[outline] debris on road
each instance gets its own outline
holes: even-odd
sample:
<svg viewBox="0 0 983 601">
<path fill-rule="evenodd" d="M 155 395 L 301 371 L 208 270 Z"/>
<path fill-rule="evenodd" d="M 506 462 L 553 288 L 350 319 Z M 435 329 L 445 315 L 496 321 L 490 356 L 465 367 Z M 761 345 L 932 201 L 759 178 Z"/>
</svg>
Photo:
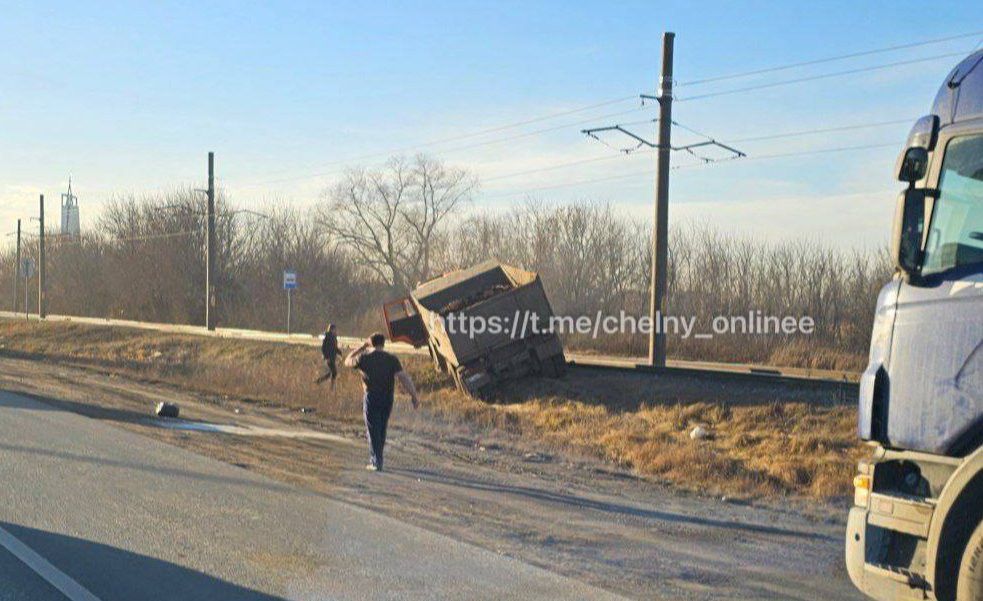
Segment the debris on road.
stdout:
<svg viewBox="0 0 983 601">
<path fill-rule="evenodd" d="M 178 404 L 166 402 L 161 402 L 156 405 L 154 414 L 159 417 L 176 418 L 179 416 L 179 409 Z"/>
</svg>

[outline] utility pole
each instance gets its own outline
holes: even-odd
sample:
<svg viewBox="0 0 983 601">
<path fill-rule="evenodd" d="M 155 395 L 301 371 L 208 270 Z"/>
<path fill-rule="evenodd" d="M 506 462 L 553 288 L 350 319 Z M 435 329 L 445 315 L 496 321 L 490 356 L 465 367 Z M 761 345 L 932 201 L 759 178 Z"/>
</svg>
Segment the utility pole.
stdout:
<svg viewBox="0 0 983 601">
<path fill-rule="evenodd" d="M 672 125 L 680 125 L 672 122 L 673 80 L 673 56 L 674 32 L 664 32 L 662 42 L 662 58 L 661 73 L 657 96 L 641 94 L 641 100 L 657 100 L 659 104 L 658 128 L 657 139 L 654 143 L 644 135 L 636 134 L 625 126 L 617 124 L 611 126 L 597 127 L 581 130 L 585 135 L 603 142 L 598 135 L 603 132 L 617 132 L 632 139 L 636 146 L 619 150 L 627 155 L 643 147 L 652 148 L 657 152 L 654 214 L 652 236 L 652 253 L 649 315 L 653 324 L 649 335 L 648 366 L 658 369 L 666 368 L 666 334 L 663 327 L 666 308 L 668 264 L 668 214 L 670 162 L 671 152 L 684 151 L 706 164 L 745 157 L 745 153 L 685 126 L 681 126 L 704 139 L 673 147 L 671 140 Z M 717 158 L 696 153 L 699 148 L 716 148 L 730 154 L 728 158 Z"/>
<path fill-rule="evenodd" d="M 208 152 L 208 159 L 207 219 L 206 252 L 206 306 L 205 323 L 207 330 L 215 330 L 216 304 L 216 295 L 214 285 L 216 267 L 215 196 L 214 171 L 214 152 Z"/>
<path fill-rule="evenodd" d="M 652 320 L 652 329 L 650 333 L 648 360 L 650 366 L 661 368 L 666 367 L 666 336 L 662 326 L 662 316 L 666 306 L 668 257 L 668 212 L 671 141 L 671 127 L 673 55 L 674 32 L 664 32 L 662 43 L 662 66 L 657 99 L 659 103 L 656 178 L 656 193 L 653 229 L 653 253 L 651 279 L 650 315 Z"/>
<path fill-rule="evenodd" d="M 21 259 L 21 221 L 19 218 L 17 222 L 16 257 L 15 270 L 14 293 L 13 312 L 17 314 L 19 307 L 19 298 Z"/>
<path fill-rule="evenodd" d="M 39 281 L 38 304 L 38 312 L 40 320 L 46 318 L 46 277 L 45 254 L 45 231 L 44 208 L 44 195 L 42 194 L 39 201 L 39 220 L 40 226 L 39 249 L 39 260 L 38 277 Z"/>
</svg>

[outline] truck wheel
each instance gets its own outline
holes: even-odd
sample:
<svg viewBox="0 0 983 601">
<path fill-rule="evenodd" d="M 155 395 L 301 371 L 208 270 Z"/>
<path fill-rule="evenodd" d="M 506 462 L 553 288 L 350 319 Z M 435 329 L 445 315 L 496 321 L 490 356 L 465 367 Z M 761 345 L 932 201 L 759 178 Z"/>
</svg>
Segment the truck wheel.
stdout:
<svg viewBox="0 0 983 601">
<path fill-rule="evenodd" d="M 956 601 L 983 601 L 983 521 L 977 525 L 964 550 L 962 560 L 959 568 L 956 595 Z"/>
<path fill-rule="evenodd" d="M 555 355 L 542 360 L 541 361 L 541 370 L 542 374 L 550 378 L 558 378 L 563 376 L 566 371 L 566 362 L 563 355 Z"/>
<path fill-rule="evenodd" d="M 565 375 L 567 370 L 567 363 L 563 355 L 558 355 L 553 357 L 553 361 L 555 366 L 556 377 L 561 377 Z"/>
<path fill-rule="evenodd" d="M 455 386 L 458 390 L 466 394 L 467 392 L 462 381 L 460 373 L 457 369 L 451 369 L 450 372 L 452 376 Z"/>
</svg>

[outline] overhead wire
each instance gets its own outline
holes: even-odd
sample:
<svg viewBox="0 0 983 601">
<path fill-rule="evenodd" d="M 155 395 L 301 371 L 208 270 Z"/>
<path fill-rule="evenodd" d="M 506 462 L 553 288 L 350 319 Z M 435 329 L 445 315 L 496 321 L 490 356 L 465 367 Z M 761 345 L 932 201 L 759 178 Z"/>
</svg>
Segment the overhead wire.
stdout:
<svg viewBox="0 0 983 601">
<path fill-rule="evenodd" d="M 510 173 L 484 178 L 482 178 L 482 182 L 494 181 L 555 170 L 575 166 L 592 163 L 601 162 L 624 158 L 623 155 L 606 155 L 601 157 L 596 157 L 561 163 L 545 167 Z M 654 152 L 650 149 L 641 152 Z"/>
<path fill-rule="evenodd" d="M 548 114 L 528 119 L 454 136 L 429 141 L 409 146 L 400 147 L 349 158 L 320 163 L 319 167 L 337 165 L 410 151 L 464 139 L 481 136 L 574 114 L 602 107 L 637 99 L 637 95 L 630 95 L 582 106 L 576 108 Z M 265 183 L 279 183 L 279 181 L 293 181 L 299 179 L 307 179 L 321 176 L 321 173 L 293 178 L 284 178 L 278 181 L 274 180 L 246 185 L 259 185 Z"/>
<path fill-rule="evenodd" d="M 879 70 L 901 66 L 926 62 L 959 56 L 965 56 L 966 52 L 955 52 L 914 59 L 866 67 L 820 74 L 798 78 L 760 84 L 684 97 L 674 98 L 674 102 L 685 102 L 741 93 L 824 79 Z"/>
<path fill-rule="evenodd" d="M 967 33 L 857 52 L 719 76 L 677 83 L 681 87 L 728 80 L 883 53 L 931 45 L 981 35 L 983 31 L 976 31 Z M 320 166 L 338 165 L 442 144 L 458 140 L 485 135 L 631 100 L 637 96 L 625 96 L 541 116 L 458 135 L 417 144 L 325 163 Z M 804 77 L 678 98 L 675 102 L 681 102 L 734 94 L 828 78 L 873 71 L 899 66 L 942 59 L 965 54 L 960 52 L 944 54 Z M 505 142 L 559 130 L 584 123 L 578 122 L 570 124 L 549 127 L 492 140 L 445 149 L 445 152 L 452 152 Z M 244 188 L 337 175 L 344 169 L 309 174 L 261 180 L 239 184 L 236 188 Z M 640 110 L 636 108 L 628 111 L 594 117 L 586 121 L 617 116 Z"/>
<path fill-rule="evenodd" d="M 111 243 L 165 239 L 173 238 L 200 233 L 201 229 L 196 230 L 189 230 L 137 236 L 123 238 L 107 237 L 94 238 L 83 236 L 57 235 L 46 234 L 46 242 L 56 243 L 60 245 L 81 244 L 86 240 L 93 240 L 97 242 L 106 242 Z M 37 239 L 40 234 L 33 234 L 32 238 Z"/>
<path fill-rule="evenodd" d="M 444 149 L 443 152 L 453 152 L 502 143 L 560 130 L 592 122 L 596 120 L 632 114 L 645 110 L 648 106 L 640 106 L 628 110 L 600 115 L 576 122 L 543 128 L 510 136 Z M 253 187 L 277 183 L 281 183 L 328 176 L 343 173 L 345 169 L 336 169 L 331 171 L 268 180 L 248 182 L 235 186 L 239 188 Z M 640 123 L 650 122 L 652 120 L 645 120 Z"/>
<path fill-rule="evenodd" d="M 692 86 L 781 71 L 941 43 L 981 35 L 983 30 L 968 33 L 851 53 L 818 59 L 688 81 L 678 82 L 677 87 Z M 342 164 L 446 143 L 485 135 L 628 101 L 638 97 L 632 95 L 607 100 L 566 110 L 440 139 L 321 164 L 326 165 Z M 852 74 L 861 73 L 964 55 L 958 52 L 889 63 L 725 90 L 675 99 L 679 102 L 722 96 Z M 549 127 L 505 137 L 447 149 L 448 152 L 505 142 L 563 129 L 591 121 L 631 113 L 646 108 L 642 107 L 596 117 L 575 123 Z M 819 133 L 874 127 L 902 122 L 902 120 L 866 124 L 730 139 L 731 142 L 748 142 Z M 491 181 L 619 157 L 601 157 L 594 159 L 586 159 L 549 167 L 487 178 Z M 235 187 L 249 187 L 319 177 L 336 173 L 330 172 L 245 183 Z M 802 153 L 782 153 L 746 158 L 751 160 L 789 156 Z M 194 232 L 179 232 L 162 236 L 136 237 L 129 240 L 150 239 L 183 235 Z M 706 134 L 676 123 L 680 127 L 709 138 Z M 983 44 L 982 38 L 975 48 Z M 648 120 L 633 123 L 647 123 Z M 824 151 L 804 151 L 808 153 Z M 844 150 L 862 147 L 849 147 Z"/>
<path fill-rule="evenodd" d="M 759 155 L 741 158 L 741 162 L 749 161 L 768 160 L 791 157 L 840 152 L 899 146 L 900 142 L 883 143 L 849 146 L 845 146 Z M 558 184 L 521 190 L 515 192 L 484 194 L 484 198 L 504 197 L 520 195 L 540 191 L 578 185 L 583 185 L 647 175 L 652 176 L 651 169 L 647 170 L 570 182 L 565 182 Z M 715 163 L 711 163 L 700 162 L 673 166 L 671 170 L 676 170 L 705 167 Z M 720 163 L 734 161 L 733 157 L 714 162 Z"/>
<path fill-rule="evenodd" d="M 743 143 L 777 139 L 824 133 L 830 133 L 872 128 L 884 126 L 908 123 L 909 124 L 914 122 L 916 117 L 905 119 L 901 119 L 864 124 L 860 124 L 803 130 L 740 138 L 721 138 L 729 142 L 738 143 Z"/>
<path fill-rule="evenodd" d="M 871 128 L 896 124 L 913 122 L 915 118 L 894 120 L 865 124 L 854 124 L 842 126 L 785 132 L 770 135 L 739 138 L 719 137 L 729 143 L 764 141 L 774 139 L 795 137 L 825 133 L 838 132 Z M 575 160 L 538 168 L 501 174 L 482 178 L 483 182 L 495 181 L 587 164 L 623 159 L 623 154 L 618 154 Z M 673 121 L 674 125 L 697 135 L 708 137 L 708 135 L 686 125 Z M 622 124 L 627 125 L 643 123 L 650 123 L 658 119 Z M 648 153 L 655 152 L 651 149 L 644 149 L 641 153 Z M 753 159 L 758 157 L 753 155 L 747 158 Z"/>
<path fill-rule="evenodd" d="M 676 87 L 692 86 L 759 75 L 844 60 L 861 57 L 941 43 L 981 35 L 983 31 L 976 31 L 968 33 L 897 45 L 839 55 L 764 68 L 675 83 Z M 983 43 L 982 39 L 977 47 Z"/>
</svg>

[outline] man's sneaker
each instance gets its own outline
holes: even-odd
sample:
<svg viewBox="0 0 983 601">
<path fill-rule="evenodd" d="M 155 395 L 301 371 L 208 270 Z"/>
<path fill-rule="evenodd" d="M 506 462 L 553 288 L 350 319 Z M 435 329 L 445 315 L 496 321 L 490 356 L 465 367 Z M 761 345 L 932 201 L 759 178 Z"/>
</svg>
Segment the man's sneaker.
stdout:
<svg viewBox="0 0 983 601">
<path fill-rule="evenodd" d="M 370 463 L 365 466 L 366 471 L 371 471 L 375 472 L 381 470 L 375 465 Z"/>
</svg>

